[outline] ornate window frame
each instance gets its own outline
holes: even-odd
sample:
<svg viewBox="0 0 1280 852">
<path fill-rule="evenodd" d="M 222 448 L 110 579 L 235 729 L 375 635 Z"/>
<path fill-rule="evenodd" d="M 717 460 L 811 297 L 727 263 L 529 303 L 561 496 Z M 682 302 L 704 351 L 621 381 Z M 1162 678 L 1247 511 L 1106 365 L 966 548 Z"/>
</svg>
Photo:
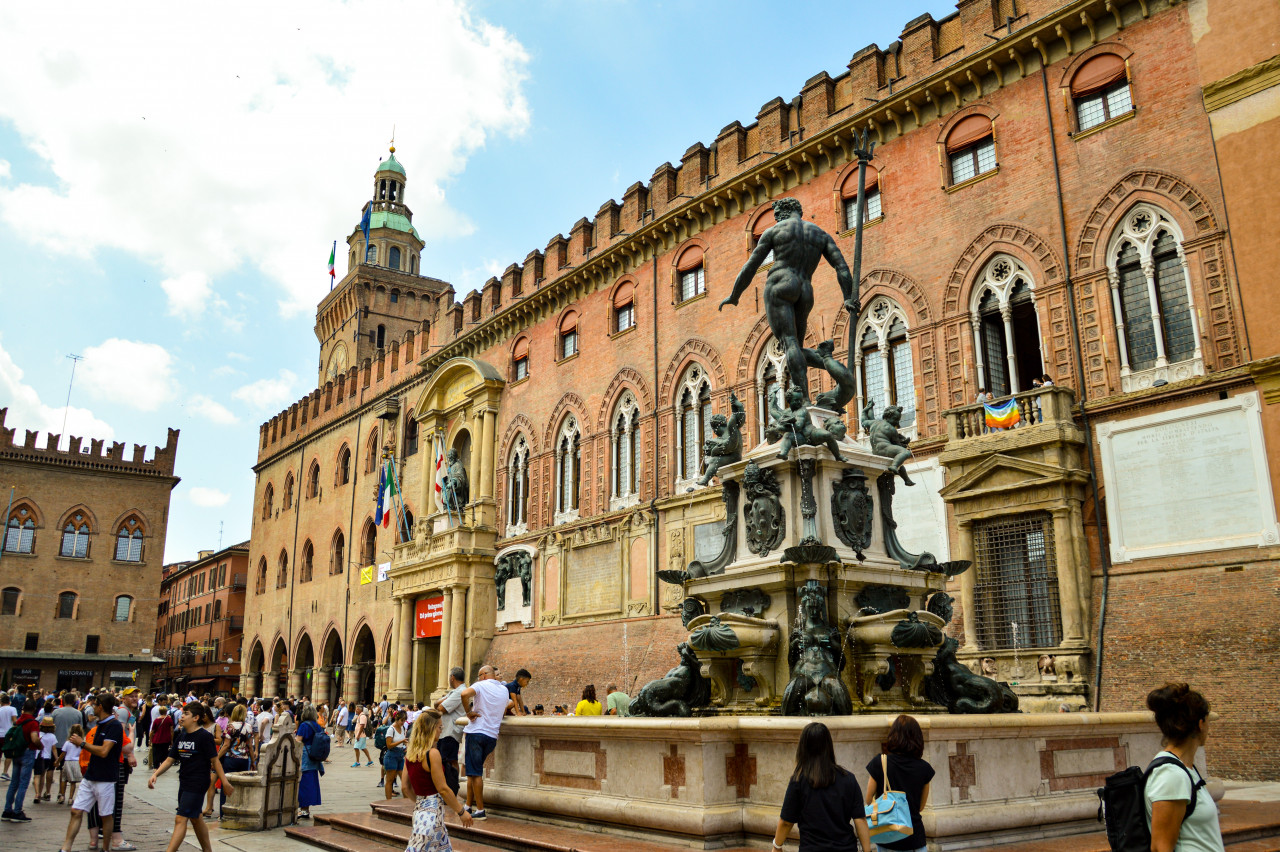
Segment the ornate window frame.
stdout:
<svg viewBox="0 0 1280 852">
<path fill-rule="evenodd" d="M 890 389 L 893 385 L 892 371 L 896 368 L 890 350 L 890 334 L 897 320 L 906 328 L 906 339 L 911 359 L 912 381 L 912 420 L 898 429 L 905 436 L 913 440 L 918 432 L 919 413 L 916 409 L 915 392 L 915 355 L 911 346 L 912 332 L 907 314 L 895 300 L 886 296 L 878 296 L 873 299 L 855 325 L 849 341 L 850 350 L 854 352 L 854 364 L 856 383 L 857 434 L 860 438 L 865 437 L 865 431 L 861 425 L 862 413 L 868 402 L 864 393 L 864 357 L 862 340 L 868 329 L 874 330 L 878 353 L 883 365 L 883 397 L 876 401 L 876 415 L 882 414 L 889 403 Z M 900 393 L 897 404 L 901 405 Z"/>
<path fill-rule="evenodd" d="M 988 290 L 996 296 L 1004 328 L 1004 342 L 1011 395 L 1031 389 L 1031 379 L 1024 379 L 1018 374 L 1015 340 L 1012 323 L 1012 297 L 1020 281 L 1026 284 L 1036 316 L 1037 326 L 1036 344 L 1040 351 L 1042 366 L 1050 363 L 1045 356 L 1043 336 L 1040 332 L 1040 320 L 1036 292 L 1036 279 L 1023 262 L 1008 253 L 997 253 L 987 261 L 971 289 L 969 303 L 969 320 L 973 335 L 974 357 L 978 385 L 993 393 L 987 379 L 987 365 L 984 361 L 981 316 L 978 307 Z"/>
<path fill-rule="evenodd" d="M 756 407 L 758 414 L 758 439 L 763 442 L 765 433 L 769 423 L 769 407 L 766 395 L 771 383 L 768 379 L 769 371 L 772 367 L 776 389 L 775 405 L 779 408 L 785 408 L 784 392 L 790 381 L 787 366 L 786 354 L 779 340 L 771 335 L 769 341 L 763 348 L 757 363 L 756 374 Z"/>
<path fill-rule="evenodd" d="M 528 531 L 528 494 L 530 449 L 526 436 L 520 433 L 508 458 L 507 471 L 507 501 L 506 536 L 522 535 Z"/>
<path fill-rule="evenodd" d="M 675 394 L 675 425 L 677 460 L 675 487 L 677 492 L 695 488 L 703 458 L 703 443 L 710 432 L 709 422 L 711 415 L 710 398 L 714 390 L 707 369 L 699 362 L 695 361 L 687 367 Z M 691 407 L 701 415 L 697 419 L 697 435 L 691 438 L 685 434 L 685 412 L 684 408 L 686 396 L 690 399 Z M 693 452 L 693 476 L 684 476 L 687 467 L 686 456 L 688 452 Z"/>
<path fill-rule="evenodd" d="M 1151 387 L 1156 382 L 1180 381 L 1205 374 L 1202 346 L 1193 287 L 1185 253 L 1183 233 L 1174 218 L 1164 210 L 1150 203 L 1140 202 L 1127 212 L 1111 237 L 1106 256 L 1107 273 L 1112 299 L 1112 307 L 1121 365 L 1120 371 L 1122 391 L 1126 393 Z M 1168 360 L 1162 322 L 1162 304 L 1156 284 L 1154 246 L 1164 232 L 1173 238 L 1186 289 L 1194 348 L 1192 356 L 1172 363 Z M 1156 366 L 1137 371 L 1131 369 L 1120 291 L 1119 255 L 1126 244 L 1132 244 L 1139 254 L 1150 300 L 1157 355 Z"/>
<path fill-rule="evenodd" d="M 639 405 L 634 394 L 628 389 L 620 397 L 610 421 L 610 453 L 611 465 L 610 480 L 611 486 L 610 510 L 624 509 L 638 504 L 641 480 L 640 425 Z"/>
<path fill-rule="evenodd" d="M 556 438 L 555 451 L 556 490 L 553 496 L 553 501 L 556 508 L 554 515 L 554 524 L 558 525 L 576 520 L 580 517 L 579 502 L 581 491 L 581 461 L 582 439 L 581 430 L 575 414 L 569 414 L 563 422 Z"/>
</svg>

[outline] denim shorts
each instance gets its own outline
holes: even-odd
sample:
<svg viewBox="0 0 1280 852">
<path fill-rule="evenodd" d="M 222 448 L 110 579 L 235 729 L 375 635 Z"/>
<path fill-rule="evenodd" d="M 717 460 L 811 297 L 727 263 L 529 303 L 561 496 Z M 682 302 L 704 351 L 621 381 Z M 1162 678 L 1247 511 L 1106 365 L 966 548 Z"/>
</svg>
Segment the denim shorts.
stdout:
<svg viewBox="0 0 1280 852">
<path fill-rule="evenodd" d="M 382 763 L 385 770 L 396 772 L 403 770 L 405 763 L 405 750 L 401 748 L 395 748 L 385 751 Z"/>
<path fill-rule="evenodd" d="M 483 734 L 475 733 L 466 733 L 465 738 L 465 773 L 467 777 L 483 777 L 484 762 L 496 747 L 497 739 Z"/>
</svg>

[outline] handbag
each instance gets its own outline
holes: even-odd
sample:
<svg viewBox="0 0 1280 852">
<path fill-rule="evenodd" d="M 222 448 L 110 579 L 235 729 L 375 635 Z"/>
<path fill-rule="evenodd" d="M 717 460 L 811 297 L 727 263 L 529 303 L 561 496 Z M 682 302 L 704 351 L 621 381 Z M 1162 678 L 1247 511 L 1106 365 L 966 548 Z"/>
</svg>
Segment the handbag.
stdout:
<svg viewBox="0 0 1280 852">
<path fill-rule="evenodd" d="M 878 844 L 889 843 L 908 838 L 915 834 L 908 801 L 905 792 L 891 790 L 887 767 L 887 755 L 882 755 L 883 792 L 866 806 L 866 816 L 872 841 Z"/>
</svg>

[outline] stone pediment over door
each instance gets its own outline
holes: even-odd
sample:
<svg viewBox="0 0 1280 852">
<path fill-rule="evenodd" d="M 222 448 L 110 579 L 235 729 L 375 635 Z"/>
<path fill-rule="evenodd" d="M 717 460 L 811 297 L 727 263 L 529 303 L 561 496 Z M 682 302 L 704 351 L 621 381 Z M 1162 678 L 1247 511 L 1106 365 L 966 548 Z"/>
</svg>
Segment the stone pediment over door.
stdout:
<svg viewBox="0 0 1280 852">
<path fill-rule="evenodd" d="M 1064 488 L 1071 486 L 1080 487 L 1087 481 L 1087 474 L 1081 470 L 1070 469 L 1042 462 L 998 454 L 994 454 L 957 477 L 939 491 L 945 502 L 956 504 L 958 511 L 966 511 L 962 504 L 983 498 L 1006 500 L 1012 493 L 1019 493 L 1021 498 L 1012 502 L 1025 503 L 1043 500 L 1052 500 L 1061 496 Z"/>
</svg>

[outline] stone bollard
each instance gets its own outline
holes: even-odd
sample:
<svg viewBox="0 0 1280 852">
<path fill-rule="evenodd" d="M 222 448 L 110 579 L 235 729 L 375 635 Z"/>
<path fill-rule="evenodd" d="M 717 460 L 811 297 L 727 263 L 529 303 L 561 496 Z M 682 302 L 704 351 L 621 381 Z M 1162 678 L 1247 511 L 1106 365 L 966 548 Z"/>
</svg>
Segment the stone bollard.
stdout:
<svg viewBox="0 0 1280 852">
<path fill-rule="evenodd" d="M 229 829 L 255 831 L 274 828 L 295 823 L 298 806 L 298 786 L 301 773 L 300 767 L 303 745 L 290 732 L 278 736 L 260 751 L 257 768 L 253 771 L 229 773 L 228 778 L 233 788 L 225 803 L 221 825 Z"/>
</svg>

